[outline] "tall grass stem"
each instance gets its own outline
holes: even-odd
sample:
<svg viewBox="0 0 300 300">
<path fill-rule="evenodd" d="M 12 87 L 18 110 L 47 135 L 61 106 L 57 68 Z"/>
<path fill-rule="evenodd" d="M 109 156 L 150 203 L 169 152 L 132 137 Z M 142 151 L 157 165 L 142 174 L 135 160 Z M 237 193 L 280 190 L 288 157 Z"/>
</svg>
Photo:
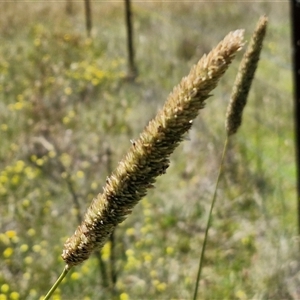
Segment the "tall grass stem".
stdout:
<svg viewBox="0 0 300 300">
<path fill-rule="evenodd" d="M 197 276 L 194 293 L 193 300 L 196 300 L 197 298 L 198 289 L 202 271 L 205 252 L 207 242 L 208 238 L 209 229 L 211 224 L 212 216 L 213 209 L 216 201 L 218 185 L 221 177 L 224 163 L 224 160 L 228 145 L 228 140 L 229 140 L 228 136 L 227 136 L 225 141 L 220 165 L 216 183 L 212 200 L 210 208 L 206 226 L 203 243 L 200 256 L 198 268 Z"/>
<path fill-rule="evenodd" d="M 64 266 L 66 267 L 63 270 L 63 271 L 57 280 L 53 285 L 43 300 L 47 300 L 50 299 L 50 298 L 53 294 L 59 285 L 66 276 L 68 273 L 70 269 L 68 266 Z"/>
</svg>

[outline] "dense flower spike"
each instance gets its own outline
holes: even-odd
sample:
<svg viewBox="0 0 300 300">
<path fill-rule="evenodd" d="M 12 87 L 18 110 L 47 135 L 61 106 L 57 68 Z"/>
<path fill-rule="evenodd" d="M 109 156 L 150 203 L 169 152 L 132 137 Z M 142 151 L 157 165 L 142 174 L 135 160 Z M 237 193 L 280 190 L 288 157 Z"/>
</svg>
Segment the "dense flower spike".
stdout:
<svg viewBox="0 0 300 300">
<path fill-rule="evenodd" d="M 103 192 L 94 199 L 87 211 L 83 222 L 77 229 L 73 236 L 66 241 L 62 255 L 68 268 L 81 263 L 89 257 L 93 250 L 102 247 L 115 227 L 122 222 L 141 198 L 145 196 L 148 188 L 152 187 L 157 176 L 164 174 L 169 165 L 169 156 L 183 139 L 184 134 L 189 130 L 200 109 L 204 108 L 205 100 L 210 96 L 209 94 L 216 86 L 218 81 L 228 67 L 237 52 L 243 45 L 243 30 L 238 30 L 228 34 L 209 54 L 202 57 L 197 65 L 193 66 L 188 76 L 183 78 L 180 84 L 173 90 L 163 108 L 145 129 L 138 140 L 134 143 L 125 157 L 119 164 L 116 170 L 107 180 Z"/>
<path fill-rule="evenodd" d="M 251 85 L 258 63 L 260 54 L 262 47 L 263 41 L 266 33 L 266 29 L 268 20 L 266 16 L 262 16 L 259 20 L 248 47 L 246 52 L 243 58 L 234 84 L 232 93 L 230 101 L 227 110 L 225 128 L 226 126 L 227 135 L 229 136 L 236 133 L 242 122 L 242 116 L 243 110 L 246 104 L 248 95 Z"/>
</svg>

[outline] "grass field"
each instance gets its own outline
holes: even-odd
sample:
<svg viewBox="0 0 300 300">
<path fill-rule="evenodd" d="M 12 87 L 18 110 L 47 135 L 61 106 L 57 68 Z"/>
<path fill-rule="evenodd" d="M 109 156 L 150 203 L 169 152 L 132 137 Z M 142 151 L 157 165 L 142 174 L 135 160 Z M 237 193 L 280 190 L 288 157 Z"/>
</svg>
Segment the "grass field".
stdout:
<svg viewBox="0 0 300 300">
<path fill-rule="evenodd" d="M 86 37 L 83 3 L 74 1 L 71 14 L 67 14 L 65 2 L 34 1 L 30 2 L 13 1 L 1 3 L 0 34 L 0 225 L 0 299 L 42 299 L 65 266 L 61 256 L 64 241 L 74 232 L 91 200 L 101 191 L 106 179 L 143 129 L 162 105 L 173 88 L 201 56 L 213 47 L 231 30 L 245 28 L 246 41 L 250 38 L 259 17 L 265 13 L 270 20 L 260 62 L 244 114 L 242 127 L 231 141 L 225 164 L 225 173 L 221 179 L 199 290 L 199 299 L 300 299 L 300 274 L 299 269 L 296 204 L 289 7 L 287 2 L 202 2 L 179 1 L 174 3 L 161 1 L 133 2 L 134 41 L 139 75 L 134 83 L 125 79 L 127 67 L 126 37 L 123 2 L 92 2 L 93 26 L 91 39 Z M 240 53 L 194 123 L 188 139 L 182 143 L 171 157 L 171 164 L 166 175 L 159 178 L 154 189 L 138 204 L 129 218 L 116 229 L 113 239 L 101 250 L 101 265 L 96 255 L 74 269 L 61 284 L 53 299 L 192 299 L 208 212 L 214 189 L 226 133 L 224 127 L 226 109 L 242 53 Z"/>
</svg>

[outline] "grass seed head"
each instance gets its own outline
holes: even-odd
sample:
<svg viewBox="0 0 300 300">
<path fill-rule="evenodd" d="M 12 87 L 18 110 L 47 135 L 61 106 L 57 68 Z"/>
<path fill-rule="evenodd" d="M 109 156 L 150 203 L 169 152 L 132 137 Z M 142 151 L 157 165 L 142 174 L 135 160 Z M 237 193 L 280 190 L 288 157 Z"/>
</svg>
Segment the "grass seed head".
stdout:
<svg viewBox="0 0 300 300">
<path fill-rule="evenodd" d="M 225 128 L 226 126 L 227 135 L 229 136 L 236 133 L 242 122 L 242 116 L 243 110 L 247 102 L 247 99 L 249 92 L 254 76 L 258 63 L 260 54 L 262 47 L 264 36 L 265 38 L 267 24 L 268 20 L 266 16 L 262 16 L 259 20 L 248 47 L 242 59 L 236 79 L 233 88 L 230 101 L 227 110 Z"/>
<path fill-rule="evenodd" d="M 184 134 L 190 129 L 193 120 L 204 106 L 205 100 L 210 96 L 210 92 L 216 87 L 218 81 L 228 67 L 235 55 L 243 45 L 243 30 L 238 30 L 228 34 L 207 56 L 203 56 L 197 64 L 193 66 L 188 76 L 183 78 L 180 84 L 174 88 L 163 108 L 144 130 L 137 141 L 133 143 L 129 151 L 112 175 L 107 180 L 103 192 L 94 199 L 87 211 L 82 224 L 78 227 L 73 236 L 66 241 L 62 255 L 68 268 L 81 263 L 89 257 L 93 250 L 102 247 L 116 226 L 124 220 L 140 199 L 146 195 L 147 189 L 152 187 L 157 176 L 164 174 L 169 165 L 169 156 L 184 138 Z"/>
</svg>

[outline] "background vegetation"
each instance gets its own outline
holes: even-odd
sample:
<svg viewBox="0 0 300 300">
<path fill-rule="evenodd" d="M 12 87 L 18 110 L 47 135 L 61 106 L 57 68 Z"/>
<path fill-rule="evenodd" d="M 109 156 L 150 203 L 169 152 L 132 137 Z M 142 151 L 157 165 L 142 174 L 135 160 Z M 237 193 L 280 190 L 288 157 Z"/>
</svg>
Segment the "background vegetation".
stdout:
<svg viewBox="0 0 300 300">
<path fill-rule="evenodd" d="M 260 15 L 265 14 L 269 17 L 268 32 L 241 129 L 231 142 L 226 168 L 218 194 L 199 293 L 200 299 L 300 299 L 296 209 L 290 36 L 288 3 L 197 2 L 133 2 L 135 48 L 139 76 L 134 83 L 126 80 L 126 32 L 124 26 L 124 6 L 122 2 L 92 2 L 93 25 L 92 38 L 86 38 L 83 3 L 74 2 L 71 15 L 66 13 L 66 3 L 38 2 L 5 2 L 1 4 L 0 33 L 0 230 L 0 299 L 38 299 L 45 294 L 65 265 L 60 257 L 64 242 L 74 231 L 91 200 L 101 189 L 106 177 L 129 148 L 130 144 L 163 104 L 168 94 L 196 61 L 213 47 L 231 30 L 245 28 L 248 39 Z M 189 138 L 174 153 L 168 173 L 157 181 L 156 186 L 115 233 L 113 243 L 109 242 L 101 251 L 103 266 L 95 256 L 68 275 L 56 293 L 54 299 L 188 299 L 192 297 L 208 210 L 216 180 L 225 134 L 224 124 L 226 108 L 241 54 L 226 75 L 189 133 Z M 115 252 L 111 257 L 111 244 Z"/>
</svg>

